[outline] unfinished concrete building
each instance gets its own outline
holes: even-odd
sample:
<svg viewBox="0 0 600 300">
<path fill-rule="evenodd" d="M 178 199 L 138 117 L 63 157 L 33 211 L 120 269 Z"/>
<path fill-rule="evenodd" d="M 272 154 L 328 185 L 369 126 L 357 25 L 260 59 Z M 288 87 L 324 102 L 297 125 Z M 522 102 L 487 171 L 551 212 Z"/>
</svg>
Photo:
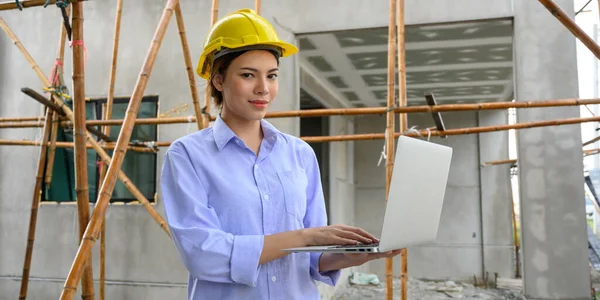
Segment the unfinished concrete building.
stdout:
<svg viewBox="0 0 600 300">
<path fill-rule="evenodd" d="M 517 267 L 523 279 L 523 294 L 530 299 L 591 299 L 591 291 L 586 224 L 582 141 L 580 124 L 521 129 L 517 131 L 521 252 L 515 253 L 510 164 L 489 165 L 485 162 L 509 159 L 509 134 L 507 130 L 429 138 L 434 142 L 452 146 L 454 153 L 437 242 L 408 249 L 408 277 L 467 281 L 487 276 L 515 279 Z M 424 93 L 433 93 L 439 105 L 487 102 L 528 101 L 578 98 L 576 38 L 539 1 L 483 0 L 405 0 L 407 105 L 426 105 Z M 386 99 L 389 11 L 389 1 L 340 0 L 262 1 L 260 14 L 274 23 L 281 38 L 300 47 L 299 55 L 281 61 L 280 92 L 270 111 L 328 108 L 386 107 Z M 105 215 L 106 249 L 106 299 L 186 299 L 187 272 L 180 262 L 170 238 L 119 181 Z M 385 165 L 378 166 L 384 139 L 311 143 L 319 159 L 330 223 L 354 224 L 378 235 L 385 203 Z M 59 296 L 78 250 L 79 236 L 72 149 L 62 148 L 56 151 L 51 184 L 42 188 L 27 295 L 32 299 L 55 299 Z M 15 299 L 19 295 L 31 206 L 40 146 L 10 145 L 7 141 L 0 149 L 0 299 Z M 123 5 L 115 86 L 114 120 L 123 118 L 157 25 L 167 1 L 130 0 Z M 138 118 L 191 117 L 194 113 L 178 29 L 173 19 L 167 30 L 142 99 Z M 84 1 L 86 120 L 100 119 L 108 95 L 116 1 Z M 43 94 L 43 86 L 18 48 L 5 34 L 0 39 L 0 118 L 43 116 L 43 106 L 20 91 L 26 87 Z M 55 63 L 57 43 L 62 24 L 61 10 L 52 5 L 0 12 L 2 17 L 47 76 Z M 386 114 L 368 115 L 270 119 L 282 131 L 300 136 L 330 136 L 385 132 Z M 128 152 L 122 168 L 158 213 L 163 214 L 158 180 L 165 147 L 159 147 L 157 152 Z M 195 64 L 210 25 L 211 1 L 180 0 L 191 57 Z M 199 129 L 193 121 L 184 123 L 136 125 L 131 138 L 142 148 L 154 142 L 168 142 Z M 509 124 L 508 109 L 442 112 L 446 129 Z M 516 117 L 519 123 L 580 117 L 579 106 L 517 109 Z M 337 287 L 322 286 L 323 300 L 347 286 L 347 276 L 354 272 L 373 273 L 385 279 L 385 260 L 379 260 L 358 268 L 345 270 Z M 41 140 L 41 127 L 0 129 L 0 141 Z M 100 188 L 96 151 L 88 149 L 89 201 L 96 202 Z M 423 130 L 436 127 L 430 112 L 408 114 L 408 128 Z M 219 2 L 220 15 L 255 4 L 248 0 L 228 0 Z M 71 49 L 67 46 L 63 71 L 66 85 L 73 93 L 71 76 L 73 72 Z M 92 255 L 94 277 L 98 291 L 100 243 L 94 243 Z M 574 0 L 555 0 L 571 18 L 574 14 Z M 74 141 L 68 126 L 58 133 L 58 141 Z M 202 102 L 206 83 L 198 78 L 196 82 Z M 400 276 L 400 258 L 394 260 L 394 276 Z M 121 126 L 113 128 L 109 137 L 116 141 Z"/>
</svg>

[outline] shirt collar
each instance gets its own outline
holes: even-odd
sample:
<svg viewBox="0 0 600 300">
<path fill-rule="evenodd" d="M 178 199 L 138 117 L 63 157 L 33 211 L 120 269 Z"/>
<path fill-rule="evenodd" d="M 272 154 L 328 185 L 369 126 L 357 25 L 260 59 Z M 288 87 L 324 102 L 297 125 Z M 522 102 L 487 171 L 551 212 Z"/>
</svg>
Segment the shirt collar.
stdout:
<svg viewBox="0 0 600 300">
<path fill-rule="evenodd" d="M 217 114 L 215 122 L 213 126 L 213 136 L 217 147 L 220 152 L 224 147 L 232 138 L 236 137 L 235 133 L 234 133 L 222 119 L 220 115 L 221 114 Z M 277 137 L 283 136 L 278 129 L 277 129 L 270 123 L 264 119 L 261 119 L 261 126 L 263 131 L 264 139 L 270 142 L 272 141 L 274 142 L 279 138 Z M 284 136 L 284 140 L 287 141 Z"/>
</svg>

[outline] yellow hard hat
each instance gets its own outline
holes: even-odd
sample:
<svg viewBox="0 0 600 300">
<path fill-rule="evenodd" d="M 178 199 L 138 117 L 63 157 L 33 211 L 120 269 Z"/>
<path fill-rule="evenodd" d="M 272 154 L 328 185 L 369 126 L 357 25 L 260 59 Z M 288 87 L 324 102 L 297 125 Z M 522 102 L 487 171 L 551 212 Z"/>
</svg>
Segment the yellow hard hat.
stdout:
<svg viewBox="0 0 600 300">
<path fill-rule="evenodd" d="M 200 56 L 196 71 L 199 76 L 205 79 L 209 79 L 211 71 L 211 66 L 216 55 L 226 52 L 255 49 L 274 49 L 281 54 L 282 58 L 298 52 L 298 48 L 292 44 L 280 40 L 274 28 L 268 21 L 251 9 L 242 9 L 227 15 L 215 23 L 208 34 L 205 40 L 203 53 Z"/>
</svg>

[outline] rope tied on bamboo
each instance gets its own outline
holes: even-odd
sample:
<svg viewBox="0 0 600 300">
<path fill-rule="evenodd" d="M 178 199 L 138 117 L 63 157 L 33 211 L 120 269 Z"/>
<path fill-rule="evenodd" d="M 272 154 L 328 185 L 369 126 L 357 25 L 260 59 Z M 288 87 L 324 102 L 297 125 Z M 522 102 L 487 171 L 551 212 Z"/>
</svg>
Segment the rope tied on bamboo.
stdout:
<svg viewBox="0 0 600 300">
<path fill-rule="evenodd" d="M 157 146 L 156 147 L 156 142 L 154 141 L 146 141 L 148 142 L 144 142 L 144 145 L 149 148 L 152 149 L 153 153 L 158 153 L 159 150 Z"/>
<path fill-rule="evenodd" d="M 19 1 L 20 0 L 15 0 L 15 2 L 17 6 L 17 8 L 21 11 L 23 10 L 23 6 L 22 5 Z"/>
<path fill-rule="evenodd" d="M 88 53 L 83 40 L 74 40 L 70 42 L 70 46 L 71 48 L 74 46 L 81 46 L 83 47 L 84 55 L 84 68 L 85 68 L 87 61 L 88 57 Z"/>
<path fill-rule="evenodd" d="M 66 8 L 69 4 L 70 1 L 68 0 L 56 0 L 55 4 L 56 4 L 57 7 L 62 8 Z M 49 4 L 50 6 L 51 0 L 46 0 L 45 4 L 43 6 L 45 9 Z M 18 0 L 16 0 L 17 2 L 18 4 Z"/>
<path fill-rule="evenodd" d="M 382 161 L 385 160 L 387 161 L 386 148 L 388 134 L 386 133 L 388 132 L 387 127 L 384 134 L 384 140 L 383 147 L 381 152 L 380 157 L 377 164 L 378 168 L 380 166 Z"/>
<path fill-rule="evenodd" d="M 67 86 L 63 85 L 58 85 L 56 86 L 44 87 L 43 90 L 47 92 L 55 94 L 60 98 L 61 98 L 63 104 L 61 106 L 65 104 L 66 101 L 72 101 L 72 97 L 68 95 L 68 90 Z"/>
<path fill-rule="evenodd" d="M 406 135 L 408 133 L 414 133 L 419 136 L 423 138 L 424 138 L 423 135 L 421 135 L 420 131 L 416 129 L 418 127 L 415 125 L 403 132 L 402 135 Z M 431 135 L 431 131 L 430 128 L 426 128 L 426 129 L 428 133 L 427 140 L 429 143 Z"/>
<path fill-rule="evenodd" d="M 387 161 L 386 149 L 387 139 L 387 134 L 388 130 L 386 128 L 384 135 L 385 137 L 383 146 L 377 166 L 380 166 L 382 161 L 385 160 Z M 414 133 L 419 136 L 423 138 L 424 138 L 419 131 L 420 130 L 416 130 L 417 126 L 415 125 L 405 131 L 401 133 L 401 135 L 405 135 L 409 133 Z M 427 140 L 429 143 L 431 135 L 431 132 L 430 128 L 426 128 L 426 129 L 428 133 Z M 395 109 L 394 107 L 392 110 Z M 389 108 L 388 111 L 390 110 Z"/>
<path fill-rule="evenodd" d="M 52 68 L 52 70 L 50 76 L 51 83 L 54 85 L 58 85 L 60 77 L 59 77 L 62 73 L 62 68 L 64 65 L 64 64 L 61 60 L 57 58 Z M 60 67 L 60 71 L 59 69 Z"/>
</svg>

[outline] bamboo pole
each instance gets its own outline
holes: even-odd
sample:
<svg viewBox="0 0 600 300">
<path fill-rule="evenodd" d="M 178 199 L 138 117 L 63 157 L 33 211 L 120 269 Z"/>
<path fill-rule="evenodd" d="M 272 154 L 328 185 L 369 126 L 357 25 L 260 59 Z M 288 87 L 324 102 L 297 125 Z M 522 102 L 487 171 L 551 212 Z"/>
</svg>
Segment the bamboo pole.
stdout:
<svg viewBox="0 0 600 300">
<path fill-rule="evenodd" d="M 258 14 L 262 13 L 261 12 L 261 0 L 255 0 L 255 10 L 257 13 Z"/>
<path fill-rule="evenodd" d="M 120 35 L 120 31 L 122 15 L 123 0 L 117 0 L 114 32 L 113 39 L 113 48 L 111 64 L 111 70 L 109 76 L 109 91 L 106 103 L 103 112 L 103 119 L 108 120 L 112 118 L 112 113 L 114 97 L 114 91 L 116 72 Z M 106 243 L 105 220 L 105 215 L 102 219 L 100 254 L 100 300 L 104 300 L 105 296 L 105 258 L 106 254 L 105 249 Z M 106 174 L 106 163 L 101 163 L 99 173 L 99 182 L 103 182 Z M 110 136 L 110 127 L 103 127 L 103 132 L 106 136 Z"/>
<path fill-rule="evenodd" d="M 46 116 L 44 119 L 44 125 L 42 131 L 42 138 L 40 142 L 40 152 L 38 162 L 37 172 L 32 201 L 26 251 L 24 260 L 24 264 L 20 290 L 20 300 L 26 300 L 27 294 L 28 284 L 35 237 L 35 233 L 37 222 L 37 214 L 42 193 L 42 182 L 44 178 L 44 172 L 51 175 L 54 156 L 54 152 L 52 148 L 48 152 L 46 142 L 51 131 L 52 135 L 51 146 L 56 140 L 56 133 L 58 122 L 51 122 L 57 117 L 57 113 L 50 108 L 46 108 Z M 51 73 L 52 77 L 54 73 L 58 74 L 60 66 L 59 62 L 62 63 L 64 56 L 64 49 L 66 38 L 66 29 L 61 25 L 61 31 L 57 53 L 56 63 Z M 66 10 L 67 16 L 70 12 L 70 5 Z M 49 167 L 44 171 L 46 163 Z M 60 77 L 54 76 L 53 81 Z"/>
<path fill-rule="evenodd" d="M 186 70 L 187 75 L 190 88 L 197 126 L 199 130 L 203 128 L 203 115 L 200 107 L 198 93 L 196 86 L 195 76 L 192 65 L 191 58 L 185 28 L 181 7 L 181 3 L 175 7 L 175 14 L 181 42 Z"/>
<path fill-rule="evenodd" d="M 37 221 L 37 214 L 42 191 L 41 192 L 46 155 L 46 142 L 48 138 L 51 124 L 50 123 L 51 119 L 50 116 L 52 112 L 49 108 L 46 112 L 47 118 L 42 133 L 42 145 L 40 149 L 37 170 L 36 179 L 33 193 L 27 242 L 25 257 L 21 282 L 19 299 L 22 300 L 26 299 L 30 270 L 33 249 L 35 238 L 35 232 Z"/>
<path fill-rule="evenodd" d="M 445 131 L 429 130 L 418 130 L 418 134 L 411 132 L 403 134 L 412 137 L 436 136 L 445 135 L 457 135 L 474 134 L 515 129 L 515 130 L 551 126 L 557 126 L 577 124 L 593 122 L 600 122 L 600 116 L 594 117 L 561 119 L 546 121 L 541 121 L 522 123 L 518 123 L 510 125 L 496 125 L 481 127 L 476 127 L 449 129 Z M 372 134 L 339 135 L 333 136 L 302 136 L 301 139 L 307 142 L 325 142 L 348 141 L 371 140 L 385 139 L 385 134 L 372 133 Z M 27 146 L 39 146 L 40 142 L 36 141 L 20 140 L 0 140 L 0 145 Z M 169 147 L 172 142 L 156 142 L 152 145 L 157 148 L 164 147 Z M 65 148 L 73 147 L 73 143 L 65 142 L 57 142 L 56 147 Z M 150 152 L 154 150 L 148 148 L 137 149 L 133 146 L 129 146 L 128 150 L 135 151 Z M 111 150 L 116 147 L 116 143 L 112 142 L 103 144 L 103 148 Z M 600 149 L 588 149 L 583 152 L 588 155 L 595 154 L 600 151 Z M 87 147 L 97 149 L 90 143 Z M 396 133 L 395 137 L 401 136 L 401 133 Z M 491 164 L 498 164 L 493 162 Z"/>
<path fill-rule="evenodd" d="M 73 69 L 73 87 L 74 93 L 73 97 L 74 127 L 73 132 L 74 140 L 75 186 L 79 225 L 79 243 L 81 243 L 87 226 L 90 219 L 89 191 L 87 165 L 86 132 L 86 117 L 84 60 L 83 44 L 84 40 L 83 23 L 83 5 L 80 1 L 72 4 L 72 31 L 73 41 L 72 45 Z M 83 262 L 85 263 L 82 279 L 82 299 L 86 300 L 90 299 L 94 299 L 94 287 L 92 267 L 92 257 L 91 255 Z"/>
<path fill-rule="evenodd" d="M 517 159 L 506 159 L 502 160 L 498 160 L 490 161 L 484 163 L 483 166 L 497 165 L 508 164 L 513 164 L 517 162 Z"/>
<path fill-rule="evenodd" d="M 210 80 L 209 78 L 206 82 L 204 107 L 204 111 L 208 114 L 210 113 L 211 109 L 211 91 L 210 87 L 211 85 Z M 219 4 L 219 0 L 212 0 L 211 19 L 211 27 L 215 24 L 218 19 Z M 203 128 L 205 128 L 209 127 L 209 118 L 203 118 Z M 211 121 L 213 121 L 213 119 L 210 120 Z"/>
<path fill-rule="evenodd" d="M 0 139 L 0 145 L 11 146 L 39 146 L 43 144 L 40 141 L 26 140 L 14 140 Z M 137 146 L 128 146 L 128 151 L 143 152 L 155 152 L 157 147 L 167 147 L 171 143 L 161 142 L 159 143 L 155 143 L 154 148 L 145 147 Z M 74 143 L 72 142 L 55 142 L 55 148 L 74 148 Z M 103 149 L 110 150 L 115 150 L 116 144 L 114 143 L 107 143 L 101 146 Z M 87 149 L 97 149 L 94 145 L 89 142 L 86 146 Z M 48 148 L 51 144 L 51 142 L 47 142 L 46 145 Z"/>
<path fill-rule="evenodd" d="M 595 148 L 597 149 L 584 149 L 584 156 L 588 156 L 593 155 L 600 153 L 600 148 Z"/>
<path fill-rule="evenodd" d="M 58 113 L 53 111 L 52 114 L 52 125 L 50 141 L 49 145 L 47 162 L 46 169 L 45 183 L 47 186 L 51 185 L 52 176 L 55 156 L 56 146 L 58 131 Z"/>
<path fill-rule="evenodd" d="M 444 131 L 432 130 L 417 130 L 418 134 L 413 132 L 403 133 L 396 133 L 395 137 L 402 135 L 413 137 L 419 137 L 447 135 L 459 135 L 474 134 L 490 132 L 503 131 L 513 129 L 527 129 L 540 127 L 569 125 L 593 122 L 600 122 L 600 116 L 594 116 L 596 117 L 576 118 L 560 119 L 545 121 L 539 121 L 522 123 L 498 125 L 464 128 L 450 129 Z M 307 142 L 323 142 L 346 141 L 373 140 L 385 139 L 385 134 L 377 133 L 372 134 L 358 134 L 348 135 L 326 136 L 319 136 L 301 137 L 301 139 Z"/>
<path fill-rule="evenodd" d="M 42 6 L 46 4 L 46 0 L 22 0 L 24 1 L 20 1 L 21 6 L 24 8 L 34 7 L 38 6 Z M 4 2 L 0 3 L 0 11 L 18 9 L 18 7 L 15 1 L 6 1 L 8 2 Z M 88 0 L 70 0 L 71 3 L 86 1 Z M 50 0 L 48 4 L 55 4 L 57 0 Z"/>
<path fill-rule="evenodd" d="M 42 127 L 44 126 L 44 122 L 43 120 L 39 122 L 4 122 L 0 123 L 0 128 L 25 128 L 38 127 Z"/>
<path fill-rule="evenodd" d="M 106 251 L 105 253 L 106 243 L 106 219 L 104 215 L 102 221 L 101 233 L 100 238 L 100 283 L 99 281 L 100 288 L 100 292 L 99 299 L 104 300 L 105 296 L 105 270 L 106 268 L 105 263 Z M 106 164 L 101 163 L 99 167 L 99 178 L 98 182 L 104 182 L 106 174 Z M 103 105 L 103 111 L 102 109 L 103 118 L 108 118 L 108 113 L 107 106 L 108 108 L 108 103 L 105 105 Z M 104 133 L 109 135 L 110 127 L 104 127 Z M 121 0 L 118 1 L 121 2 Z"/>
<path fill-rule="evenodd" d="M 40 122 L 45 120 L 44 117 L 16 117 L 12 118 L 0 118 L 0 123 L 9 122 L 23 122 L 36 121 L 40 121 Z"/>
<path fill-rule="evenodd" d="M 99 196 L 91 220 L 86 229 L 84 241 L 79 247 L 77 254 L 67 277 L 61 297 L 61 300 L 72 299 L 77 289 L 77 283 L 83 272 L 84 263 L 91 254 L 92 247 L 96 236 L 99 234 L 101 219 L 104 215 L 117 179 L 116 173 L 120 170 L 126 151 L 126 147 L 129 142 L 143 94 L 155 62 L 157 55 L 175 6 L 180 2 L 177 0 L 169 0 L 167 3 L 148 52 L 126 113 L 125 121 L 121 129 L 117 142 L 117 146 L 108 169 L 106 177 L 99 192 Z"/>
<path fill-rule="evenodd" d="M 520 244 L 517 226 L 516 217 L 516 212 L 514 202 L 513 192 L 512 185 L 512 180 L 509 180 L 510 194 L 510 202 L 512 214 L 513 232 L 513 236 L 515 251 L 515 276 L 516 278 L 520 278 L 520 257 L 519 252 Z"/>
<path fill-rule="evenodd" d="M 419 106 L 401 107 L 394 109 L 394 112 L 399 114 L 422 113 L 441 112 L 464 111 L 494 110 L 512 108 L 536 108 L 553 107 L 574 106 L 600 104 L 600 98 L 592 98 L 586 99 L 572 98 L 570 99 L 563 99 L 515 102 L 492 102 L 461 104 L 440 104 L 435 106 L 423 105 Z M 381 115 L 387 112 L 387 107 L 373 107 L 371 108 L 324 109 L 318 109 L 268 112 L 264 118 L 312 117 L 325 116 L 360 115 Z M 196 122 L 195 116 L 182 116 L 180 117 L 146 118 L 138 118 L 135 122 L 136 125 L 159 124 L 175 124 Z M 8 118 L 0 119 L 0 128 L 12 128 L 12 126 L 7 126 L 3 127 L 1 123 L 8 122 L 31 122 L 26 125 L 18 127 L 43 127 L 43 117 L 26 117 L 24 118 Z M 86 124 L 92 126 L 119 126 L 123 123 L 123 119 L 113 119 L 111 120 L 88 120 Z M 62 126 L 71 125 L 69 120 L 61 122 Z M 211 121 L 215 121 L 215 117 L 211 117 Z"/>
<path fill-rule="evenodd" d="M 576 37 L 600 60 L 600 47 L 590 36 L 586 34 L 584 30 L 579 27 L 574 20 L 573 20 L 556 4 L 551 0 L 538 0 L 542 5 L 568 29 Z"/>
<path fill-rule="evenodd" d="M 393 109 L 395 106 L 395 82 L 396 52 L 396 0 L 389 0 L 389 13 L 388 36 L 387 78 L 387 105 L 385 138 L 386 154 L 386 172 L 385 195 L 389 193 L 392 175 L 394 160 L 395 113 Z M 386 258 L 386 300 L 393 300 L 393 258 Z M 387 203 L 387 196 L 385 200 Z"/>
<path fill-rule="evenodd" d="M 59 115 L 62 111 L 54 111 L 52 114 L 52 125 L 49 149 L 48 148 L 45 182 L 47 186 L 51 185 L 52 176 L 55 156 L 57 135 L 59 123 Z M 62 74 L 63 70 L 62 66 L 64 61 L 65 46 L 67 33 L 65 26 L 61 24 L 61 32 L 59 40 L 59 44 L 53 72 L 52 70 L 50 80 L 53 86 L 63 85 L 62 84 L 63 77 L 59 74 Z M 71 13 L 71 5 L 68 5 L 66 9 L 66 17 L 68 18 Z M 52 103 L 52 98 L 47 99 Z"/>
<path fill-rule="evenodd" d="M 399 107 L 407 107 L 406 72 L 405 37 L 405 0 L 397 0 L 397 5 L 396 9 L 397 15 L 397 30 L 398 34 L 397 41 L 398 45 L 397 50 L 399 81 L 398 85 L 399 95 Z M 400 292 L 400 298 L 403 300 L 407 300 L 407 292 L 408 288 L 407 284 L 408 274 L 408 250 L 405 248 L 401 250 L 401 256 L 400 277 L 401 281 Z M 405 132 L 408 128 L 407 114 L 399 114 L 399 132 Z"/>
<path fill-rule="evenodd" d="M 597 137 L 596 137 L 588 141 L 584 142 L 582 146 L 584 146 L 584 147 L 588 145 L 592 144 L 600 140 L 600 136 L 599 136 Z"/>
<path fill-rule="evenodd" d="M 163 229 L 170 237 L 169 229 L 166 222 L 150 204 L 148 200 L 144 196 L 122 171 L 118 170 L 119 179 L 123 182 L 124 185 L 140 203 L 144 206 L 151 216 Z M 4 20 L 0 16 L 0 26 L 19 49 L 30 64 L 41 82 L 47 87 L 50 83 L 48 80 L 43 74 L 38 66 L 29 53 L 7 25 Z M 95 139 L 87 132 L 87 140 L 102 159 L 104 163 L 110 164 L 111 158 Z M 73 114 L 71 110 L 66 106 L 62 106 L 63 111 L 70 120 L 74 123 Z M 62 100 L 53 94 L 52 97 L 58 104 Z"/>
</svg>

